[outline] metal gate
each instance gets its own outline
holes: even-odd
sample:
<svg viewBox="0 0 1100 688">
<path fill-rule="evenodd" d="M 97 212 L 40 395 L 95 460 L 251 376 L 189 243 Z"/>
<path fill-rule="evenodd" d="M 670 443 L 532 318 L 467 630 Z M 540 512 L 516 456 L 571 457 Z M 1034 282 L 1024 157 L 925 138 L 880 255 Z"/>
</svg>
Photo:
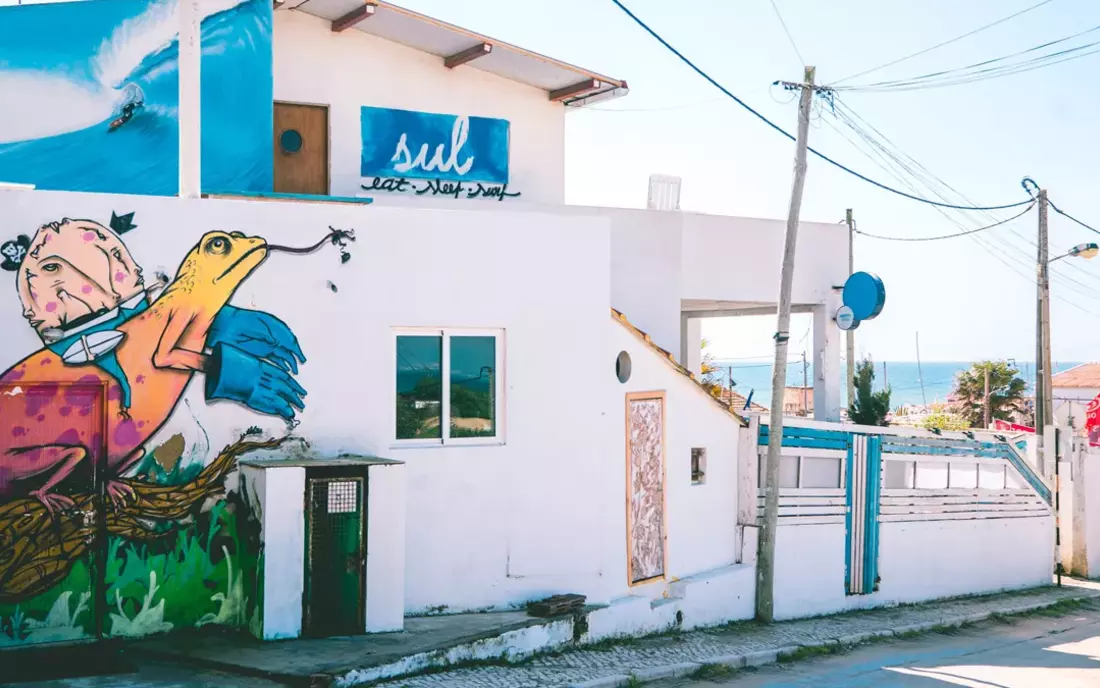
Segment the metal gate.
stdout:
<svg viewBox="0 0 1100 688">
<path fill-rule="evenodd" d="M 316 636 L 348 635 L 365 632 L 364 592 L 366 556 L 364 544 L 365 520 L 363 511 L 365 482 L 362 476 L 308 478 L 306 595 L 304 613 L 306 634 Z"/>
<path fill-rule="evenodd" d="M 882 463 L 881 436 L 872 436 L 853 434 L 848 453 L 846 536 L 846 582 L 848 594 L 869 594 L 878 589 L 879 514 L 881 498 L 881 471 Z"/>
<path fill-rule="evenodd" d="M 106 391 L 103 383 L 7 383 L 0 384 L 0 427 L 5 436 L 0 443 L 0 580 L 0 644 L 19 646 L 103 638 L 106 605 L 105 564 L 106 551 L 104 479 L 107 454 Z"/>
</svg>

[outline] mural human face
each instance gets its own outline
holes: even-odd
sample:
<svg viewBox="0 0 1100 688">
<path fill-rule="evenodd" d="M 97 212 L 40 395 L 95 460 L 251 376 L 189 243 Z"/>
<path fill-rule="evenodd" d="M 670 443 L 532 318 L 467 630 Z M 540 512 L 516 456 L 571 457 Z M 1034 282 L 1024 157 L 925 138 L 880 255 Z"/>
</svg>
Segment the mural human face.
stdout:
<svg viewBox="0 0 1100 688">
<path fill-rule="evenodd" d="M 40 335 L 50 328 L 65 328 L 86 317 L 115 308 L 118 304 L 140 293 L 144 287 L 142 272 L 119 237 L 110 229 L 90 220 L 67 219 L 40 227 L 33 240 L 18 273 L 17 286 L 25 318 Z"/>
</svg>

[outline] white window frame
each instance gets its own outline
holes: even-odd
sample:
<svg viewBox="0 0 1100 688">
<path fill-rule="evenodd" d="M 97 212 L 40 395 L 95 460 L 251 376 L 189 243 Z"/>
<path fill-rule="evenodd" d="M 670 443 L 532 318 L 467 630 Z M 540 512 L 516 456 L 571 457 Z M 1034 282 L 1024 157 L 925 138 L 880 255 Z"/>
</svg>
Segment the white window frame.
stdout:
<svg viewBox="0 0 1100 688">
<path fill-rule="evenodd" d="M 505 379 L 505 330 L 498 328 L 466 328 L 402 327 L 393 329 L 391 353 L 393 374 L 391 378 L 390 429 L 393 448 L 460 446 L 496 446 L 505 444 L 505 405 L 504 401 Z M 441 366 L 442 385 L 441 414 L 441 438 L 430 438 L 398 439 L 396 435 L 397 425 L 396 411 L 397 397 L 396 375 L 398 338 L 403 336 L 442 337 Z M 494 422 L 495 435 L 491 437 L 450 438 L 450 407 L 451 385 L 450 343 L 453 336 L 490 336 L 495 338 L 495 372 L 493 384 Z"/>
</svg>

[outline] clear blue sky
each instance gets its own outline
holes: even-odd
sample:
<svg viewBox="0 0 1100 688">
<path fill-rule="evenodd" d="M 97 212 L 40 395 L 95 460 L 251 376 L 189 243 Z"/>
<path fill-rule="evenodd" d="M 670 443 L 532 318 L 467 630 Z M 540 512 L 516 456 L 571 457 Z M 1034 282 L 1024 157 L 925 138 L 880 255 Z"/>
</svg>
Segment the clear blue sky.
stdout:
<svg viewBox="0 0 1100 688">
<path fill-rule="evenodd" d="M 567 199 L 570 203 L 642 207 L 649 173 L 676 174 L 683 178 L 682 206 L 691 211 L 785 218 L 794 146 L 732 103 L 676 60 L 607 0 L 561 0 L 554 2 L 400 0 L 401 5 L 630 82 L 630 96 L 595 107 L 628 112 L 580 111 L 567 116 Z M 997 204 L 1023 199 L 1020 178 L 1032 175 L 1066 211 L 1099 226 L 1095 130 L 1100 94 L 1094 82 L 1100 54 L 1020 75 L 963 86 L 894 94 L 850 94 L 844 101 L 910 155 L 975 202 Z M 858 330 L 858 349 L 880 360 L 912 360 L 915 331 L 920 331 L 922 357 L 927 360 L 967 360 L 990 357 L 1034 358 L 1034 258 L 1035 214 L 983 235 L 1010 269 L 969 238 L 913 245 L 856 239 L 856 267 L 879 273 L 889 293 L 884 313 Z M 875 0 L 776 0 L 804 58 L 818 67 L 818 82 L 827 83 L 932 45 L 1034 4 L 1039 0 L 932 0 L 904 3 Z M 722 83 L 790 131 L 796 126 L 796 111 L 783 92 L 770 89 L 772 80 L 800 78 L 802 68 L 768 0 L 671 2 L 654 0 L 625 0 L 630 8 Z M 861 230 L 890 235 L 936 235 L 959 230 L 933 209 L 877 190 L 811 157 L 802 218 L 835 223 L 852 206 Z M 1100 4 L 1082 0 L 1055 0 L 1041 8 L 978 35 L 871 75 L 875 78 L 897 78 L 959 66 L 1025 49 L 1100 24 Z M 1100 258 L 1062 267 L 1052 284 L 1053 358 L 1060 360 L 1100 360 Z M 753 356 L 770 352 L 773 323 L 759 318 L 756 323 L 708 324 L 705 330 L 719 356 Z M 822 121 L 811 128 L 811 144 L 873 177 L 894 181 Z M 1096 237 L 1051 213 L 1051 254 Z M 971 214 L 958 218 L 974 227 L 990 223 L 986 216 Z M 791 326 L 795 343 L 809 324 L 800 318 Z M 733 268 L 752 257 L 731 256 L 721 262 Z M 714 255 L 699 258 L 720 270 Z"/>
</svg>

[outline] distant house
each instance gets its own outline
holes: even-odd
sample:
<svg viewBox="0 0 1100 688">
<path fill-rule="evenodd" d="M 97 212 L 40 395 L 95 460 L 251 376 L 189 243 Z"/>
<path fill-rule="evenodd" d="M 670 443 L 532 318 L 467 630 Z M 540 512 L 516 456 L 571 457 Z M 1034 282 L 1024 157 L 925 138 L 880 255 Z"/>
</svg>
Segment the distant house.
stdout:
<svg viewBox="0 0 1100 688">
<path fill-rule="evenodd" d="M 1054 418 L 1057 425 L 1066 426 L 1071 423 L 1076 427 L 1080 428 L 1084 426 L 1085 409 L 1089 403 L 1100 394 L 1100 363 L 1085 363 L 1052 376 Z"/>
<path fill-rule="evenodd" d="M 784 415 L 808 416 L 813 414 L 814 404 L 814 398 L 813 387 L 791 386 L 785 387 L 784 400 Z"/>
<path fill-rule="evenodd" d="M 742 411 L 747 410 L 751 412 L 764 413 L 769 409 L 753 401 L 746 410 L 746 404 L 748 400 L 745 396 L 733 390 L 723 387 L 720 394 L 719 399 L 722 403 L 732 407 L 735 411 Z"/>
</svg>

